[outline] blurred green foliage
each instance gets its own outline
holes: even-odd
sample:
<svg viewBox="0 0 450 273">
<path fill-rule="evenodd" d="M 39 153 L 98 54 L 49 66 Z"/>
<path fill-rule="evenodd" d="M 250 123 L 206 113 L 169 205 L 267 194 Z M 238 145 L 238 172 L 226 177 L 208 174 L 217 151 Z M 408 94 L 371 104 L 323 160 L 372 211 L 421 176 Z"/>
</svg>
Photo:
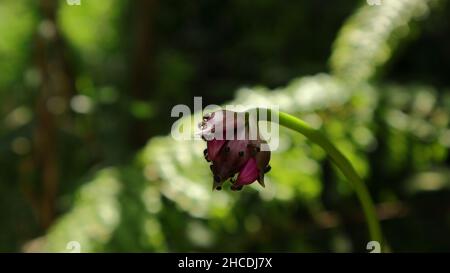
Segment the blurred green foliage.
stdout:
<svg viewBox="0 0 450 273">
<path fill-rule="evenodd" d="M 211 192 L 211 175 L 202 155 L 204 143 L 200 141 L 177 142 L 167 135 L 174 120 L 170 115 L 170 108 L 177 103 L 192 104 L 194 96 L 202 96 L 205 103 L 279 105 L 280 109 L 298 115 L 314 126 L 320 127 L 349 158 L 366 181 L 374 197 L 387 239 L 394 251 L 437 251 L 450 249 L 448 202 L 450 194 L 449 158 L 450 136 L 449 122 L 450 95 L 447 89 L 434 85 L 434 81 L 417 82 L 413 72 L 425 73 L 422 68 L 404 69 L 404 60 L 424 58 L 415 53 L 407 54 L 404 49 L 428 36 L 430 27 L 443 22 L 427 20 L 431 12 L 444 17 L 450 15 L 450 6 L 443 1 L 387 0 L 380 7 L 369 6 L 363 1 L 256 1 L 197 1 L 190 3 L 179 1 L 107 1 L 82 1 L 82 6 L 69 6 L 63 1 L 52 9 L 56 18 L 46 15 L 46 9 L 31 1 L 0 1 L 0 95 L 1 99 L 0 156 L 0 251 L 66 251 L 67 242 L 79 241 L 83 252 L 140 251 L 334 251 L 365 251 L 367 240 L 366 228 L 352 191 L 321 149 L 289 131 L 282 129 L 279 149 L 274 151 L 265 189 L 253 185 L 238 193 L 229 191 Z M 44 96 L 55 132 L 55 160 L 43 157 L 49 164 L 41 168 L 37 138 L 40 130 L 47 130 L 35 101 Z M 73 80 L 68 97 L 60 93 L 45 94 L 48 81 L 42 71 L 60 62 L 69 63 L 65 77 Z M 51 225 L 45 225 L 47 180 L 52 168 L 57 168 L 57 192 Z M 43 51 L 36 36 L 51 36 L 53 25 L 64 43 L 50 43 Z M 434 49 L 430 44 L 421 54 L 432 56 Z M 200 121 L 200 112 L 182 121 Z M 44 54 L 49 67 L 35 60 Z M 435 72 L 439 64 L 428 62 Z M 63 54 L 45 55 L 60 50 Z M 142 138 L 149 140 L 142 148 Z"/>
</svg>

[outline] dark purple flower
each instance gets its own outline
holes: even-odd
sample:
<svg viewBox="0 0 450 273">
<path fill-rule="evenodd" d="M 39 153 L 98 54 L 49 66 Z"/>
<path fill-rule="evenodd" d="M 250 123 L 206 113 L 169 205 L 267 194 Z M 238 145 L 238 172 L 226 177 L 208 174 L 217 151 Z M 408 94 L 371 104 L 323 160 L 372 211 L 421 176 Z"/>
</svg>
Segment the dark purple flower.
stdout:
<svg viewBox="0 0 450 273">
<path fill-rule="evenodd" d="M 238 120 L 239 117 L 244 117 L 236 112 L 222 110 L 204 116 L 200 125 L 202 137 L 207 143 L 207 148 L 204 152 L 205 159 L 212 163 L 210 167 L 214 178 L 213 189 L 220 190 L 224 182 L 229 180 L 233 183 L 231 187 L 232 190 L 240 190 L 244 186 L 257 181 L 264 187 L 264 175 L 270 168 L 269 164 L 270 158 L 270 151 L 262 151 L 261 146 L 265 141 L 259 138 L 255 140 L 248 139 L 248 127 L 243 120 Z M 231 139 L 227 139 L 227 135 L 231 135 Z"/>
</svg>

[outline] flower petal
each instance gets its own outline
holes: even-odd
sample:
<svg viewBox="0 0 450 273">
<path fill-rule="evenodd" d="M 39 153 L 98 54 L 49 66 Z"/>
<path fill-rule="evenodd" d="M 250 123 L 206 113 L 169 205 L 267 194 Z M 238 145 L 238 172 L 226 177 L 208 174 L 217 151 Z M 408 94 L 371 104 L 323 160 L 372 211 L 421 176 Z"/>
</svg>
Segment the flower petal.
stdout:
<svg viewBox="0 0 450 273">
<path fill-rule="evenodd" d="M 234 189 L 239 187 L 240 186 L 247 185 L 252 183 L 259 178 L 259 172 L 257 164 L 255 158 L 250 158 L 241 170 L 238 176 L 236 181 L 233 185 L 232 188 Z"/>
<path fill-rule="evenodd" d="M 226 180 L 232 177 L 242 169 L 247 162 L 251 156 L 251 151 L 247 147 L 248 141 L 242 140 L 230 140 L 225 143 L 220 150 L 212 160 L 213 164 L 211 169 L 214 175 L 218 176 L 220 181 Z"/>
<path fill-rule="evenodd" d="M 259 176 L 258 181 L 261 185 L 261 186 L 265 187 L 264 179 L 264 175 L 266 172 L 270 159 L 271 156 L 270 151 L 261 151 L 259 152 L 258 152 L 255 158 L 256 158 L 256 160 L 259 172 Z"/>
<path fill-rule="evenodd" d="M 208 141 L 207 142 L 207 159 L 210 160 L 214 161 L 217 157 L 222 147 L 225 145 L 226 141 L 224 140 L 214 140 L 216 139 Z"/>
</svg>

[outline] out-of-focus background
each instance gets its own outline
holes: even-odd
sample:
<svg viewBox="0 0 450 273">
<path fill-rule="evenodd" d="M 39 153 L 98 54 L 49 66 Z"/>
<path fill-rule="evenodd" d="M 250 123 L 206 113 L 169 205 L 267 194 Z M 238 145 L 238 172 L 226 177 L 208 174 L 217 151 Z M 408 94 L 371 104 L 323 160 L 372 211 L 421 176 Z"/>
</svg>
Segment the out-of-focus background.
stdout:
<svg viewBox="0 0 450 273">
<path fill-rule="evenodd" d="M 273 154 L 265 190 L 255 183 L 240 192 L 231 192 L 227 187 L 219 192 L 211 192 L 212 177 L 202 154 L 204 143 L 197 141 L 176 142 L 168 135 L 175 118 L 170 117 L 171 107 L 177 104 L 193 106 L 193 96 L 202 96 L 204 104 L 276 104 L 283 110 L 299 116 L 323 130 L 350 159 L 366 182 L 374 199 L 386 238 L 392 251 L 450 251 L 450 88 L 450 5 L 448 1 L 416 0 L 395 0 L 367 1 L 343 0 L 261 1 L 82 0 L 79 6 L 53 0 L 0 0 L 0 251 L 44 251 L 65 252 L 71 241 L 78 242 L 82 252 L 262 251 L 317 252 L 366 251 L 368 235 L 361 209 L 351 189 L 320 148 L 286 130 L 281 130 L 281 146 Z"/>
</svg>

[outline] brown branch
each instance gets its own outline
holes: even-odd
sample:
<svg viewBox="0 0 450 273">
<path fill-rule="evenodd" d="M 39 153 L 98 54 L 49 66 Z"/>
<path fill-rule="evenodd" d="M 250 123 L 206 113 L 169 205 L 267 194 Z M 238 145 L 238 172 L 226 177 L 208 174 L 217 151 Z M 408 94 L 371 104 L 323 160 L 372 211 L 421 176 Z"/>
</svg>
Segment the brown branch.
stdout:
<svg viewBox="0 0 450 273">
<path fill-rule="evenodd" d="M 133 48 L 131 66 L 130 85 L 132 98 L 139 100 L 147 100 L 151 98 L 152 83 L 154 72 L 153 62 L 154 56 L 154 39 L 153 24 L 157 1 L 155 0 L 137 0 L 132 2 L 133 22 L 132 26 L 134 31 Z M 145 144 L 149 137 L 148 121 L 134 120 L 132 125 L 131 136 L 132 146 L 138 148 Z"/>
<path fill-rule="evenodd" d="M 64 42 L 62 39 L 56 24 L 57 1 L 49 0 L 39 0 L 39 6 L 42 16 L 38 26 L 35 38 L 35 60 L 41 76 L 41 82 L 35 107 L 36 121 L 36 125 L 34 130 L 33 149 L 34 164 L 40 179 L 40 193 L 37 193 L 39 202 L 37 214 L 40 224 L 43 228 L 47 228 L 53 221 L 56 213 L 55 207 L 58 190 L 60 175 L 58 163 L 58 128 L 60 124 L 67 123 L 69 117 L 67 110 L 69 104 L 69 100 L 74 91 L 74 81 L 69 69 L 70 67 L 65 57 L 66 51 Z"/>
</svg>

